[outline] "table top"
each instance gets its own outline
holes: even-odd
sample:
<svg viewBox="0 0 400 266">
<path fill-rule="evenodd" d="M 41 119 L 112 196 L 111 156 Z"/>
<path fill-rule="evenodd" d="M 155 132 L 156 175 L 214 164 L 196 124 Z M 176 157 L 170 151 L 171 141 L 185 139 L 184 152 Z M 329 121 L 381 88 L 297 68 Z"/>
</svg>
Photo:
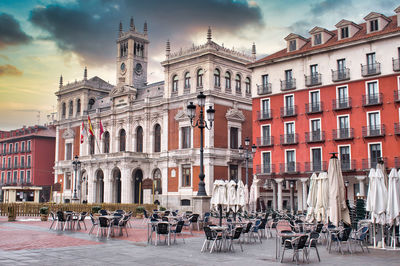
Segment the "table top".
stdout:
<svg viewBox="0 0 400 266">
<path fill-rule="evenodd" d="M 211 230 L 217 230 L 215 231 L 222 230 L 226 230 L 229 228 L 226 226 L 209 226 Z"/>
<path fill-rule="evenodd" d="M 306 233 L 302 233 L 294 232 L 287 233 L 277 232 L 277 235 L 283 237 L 281 236 L 288 237 L 297 237 L 301 236 L 306 235 Z"/>
</svg>

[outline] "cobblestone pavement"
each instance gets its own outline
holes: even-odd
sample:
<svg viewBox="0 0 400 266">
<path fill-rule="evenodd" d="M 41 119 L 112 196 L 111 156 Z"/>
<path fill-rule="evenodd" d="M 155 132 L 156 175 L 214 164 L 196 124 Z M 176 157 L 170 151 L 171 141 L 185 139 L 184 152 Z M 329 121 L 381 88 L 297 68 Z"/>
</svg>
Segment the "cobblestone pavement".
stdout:
<svg viewBox="0 0 400 266">
<path fill-rule="evenodd" d="M 139 221 L 134 221 L 133 228 L 128 230 L 129 236 L 113 237 L 109 239 L 97 237 L 87 233 L 90 227 L 86 230 L 67 232 L 48 230 L 50 223 L 26 219 L 25 221 L 7 222 L 4 218 L 0 218 L 0 265 L 108 265 L 233 265 L 280 265 L 275 259 L 275 239 L 263 239 L 262 244 L 256 243 L 244 244 L 244 252 L 240 252 L 240 247 L 235 245 L 236 252 L 216 253 L 200 253 L 204 238 L 202 232 L 195 232 L 192 236 L 188 231 L 184 231 L 185 243 L 179 238 L 176 245 L 168 246 L 163 244 L 158 246 L 147 245 L 146 238 L 146 226 Z M 371 253 L 362 253 L 359 249 L 353 254 L 346 253 L 342 255 L 334 250 L 330 255 L 322 244 L 319 248 L 322 262 L 318 263 L 314 250 L 311 254 L 311 265 L 344 265 L 348 266 L 355 265 L 400 265 L 400 251 L 371 250 Z M 293 264 L 289 254 L 284 259 L 284 264 Z"/>
</svg>

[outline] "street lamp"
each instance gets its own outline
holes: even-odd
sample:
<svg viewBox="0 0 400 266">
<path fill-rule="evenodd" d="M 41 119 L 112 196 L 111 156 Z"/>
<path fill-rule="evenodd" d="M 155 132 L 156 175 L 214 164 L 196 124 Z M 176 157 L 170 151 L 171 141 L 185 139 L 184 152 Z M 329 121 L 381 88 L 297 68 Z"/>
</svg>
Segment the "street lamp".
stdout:
<svg viewBox="0 0 400 266">
<path fill-rule="evenodd" d="M 252 157 L 252 153 L 255 153 L 256 151 L 256 147 L 254 143 L 251 147 L 251 152 L 249 149 L 250 141 L 249 137 L 246 137 L 244 143 L 245 141 L 245 147 L 244 147 L 241 145 L 240 144 L 239 151 L 241 158 L 245 160 L 246 162 L 246 183 L 248 186 L 248 162 Z"/>
<path fill-rule="evenodd" d="M 81 162 L 77 159 L 80 158 L 76 155 L 74 158 L 74 161 L 72 162 L 74 171 L 75 172 L 74 189 L 73 197 L 73 201 L 77 201 L 78 200 L 77 193 L 77 172 L 80 171 L 81 166 Z"/>
<path fill-rule="evenodd" d="M 187 114 L 190 119 L 191 125 L 193 127 L 198 127 L 200 130 L 200 170 L 199 179 L 200 179 L 198 191 L 197 196 L 207 196 L 205 188 L 204 177 L 203 152 L 204 138 L 203 134 L 204 128 L 211 129 L 214 118 L 215 110 L 210 105 L 207 111 L 207 119 L 209 123 L 208 125 L 206 120 L 205 122 L 203 109 L 205 105 L 205 101 L 206 97 L 201 91 L 197 97 L 198 103 L 200 110 L 199 118 L 196 119 L 196 106 L 191 101 L 187 107 Z M 195 122 L 192 121 L 195 120 Z"/>
<path fill-rule="evenodd" d="M 344 181 L 345 189 L 345 199 L 347 202 L 348 198 L 348 191 L 349 181 L 347 180 Z"/>
</svg>

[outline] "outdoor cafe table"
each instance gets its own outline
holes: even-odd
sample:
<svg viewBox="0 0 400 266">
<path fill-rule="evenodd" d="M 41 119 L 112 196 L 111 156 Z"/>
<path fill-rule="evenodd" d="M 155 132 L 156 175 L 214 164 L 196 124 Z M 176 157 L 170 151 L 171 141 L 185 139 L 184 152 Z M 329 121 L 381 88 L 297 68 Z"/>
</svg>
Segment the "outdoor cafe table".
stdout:
<svg viewBox="0 0 400 266">
<path fill-rule="evenodd" d="M 224 225 L 225 226 L 212 226 L 208 227 L 213 231 L 217 233 L 216 234 L 220 233 L 222 237 L 222 240 L 224 245 L 224 249 L 226 249 L 226 244 L 225 246 L 226 241 L 226 237 L 229 232 L 227 231 L 229 231 L 229 227 Z"/>
<path fill-rule="evenodd" d="M 152 243 L 152 236 L 154 229 L 153 231 L 153 227 L 157 225 L 159 223 L 166 223 L 166 221 L 161 221 L 162 220 L 158 221 L 149 221 L 147 224 L 147 244 Z M 171 226 L 177 225 L 176 224 L 176 222 L 168 222 L 169 224 L 169 231 L 171 231 Z"/>
<path fill-rule="evenodd" d="M 98 216 L 99 218 L 102 217 L 108 219 L 110 223 L 114 223 L 112 222 L 116 219 L 121 219 L 122 217 L 123 216 L 115 215 L 101 215 L 103 216 Z M 122 231 L 121 230 L 120 235 L 122 235 Z M 112 224 L 110 224 L 110 227 L 112 227 Z"/>
<path fill-rule="evenodd" d="M 278 259 L 278 254 L 280 254 L 280 252 L 281 244 L 280 244 L 282 239 L 285 238 L 285 239 L 299 237 L 307 234 L 303 233 L 295 233 L 297 232 L 283 233 L 278 231 L 276 235 L 276 259 Z"/>
</svg>

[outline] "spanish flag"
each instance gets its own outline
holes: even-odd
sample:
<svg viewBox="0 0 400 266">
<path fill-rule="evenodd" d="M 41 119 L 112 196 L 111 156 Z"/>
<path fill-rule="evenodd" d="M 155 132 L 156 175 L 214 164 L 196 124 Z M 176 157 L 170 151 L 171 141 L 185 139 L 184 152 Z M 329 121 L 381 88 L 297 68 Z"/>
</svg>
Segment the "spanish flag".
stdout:
<svg viewBox="0 0 400 266">
<path fill-rule="evenodd" d="M 92 125 L 90 118 L 90 116 L 88 116 L 88 130 L 91 135 L 94 136 L 94 133 Z"/>
</svg>

